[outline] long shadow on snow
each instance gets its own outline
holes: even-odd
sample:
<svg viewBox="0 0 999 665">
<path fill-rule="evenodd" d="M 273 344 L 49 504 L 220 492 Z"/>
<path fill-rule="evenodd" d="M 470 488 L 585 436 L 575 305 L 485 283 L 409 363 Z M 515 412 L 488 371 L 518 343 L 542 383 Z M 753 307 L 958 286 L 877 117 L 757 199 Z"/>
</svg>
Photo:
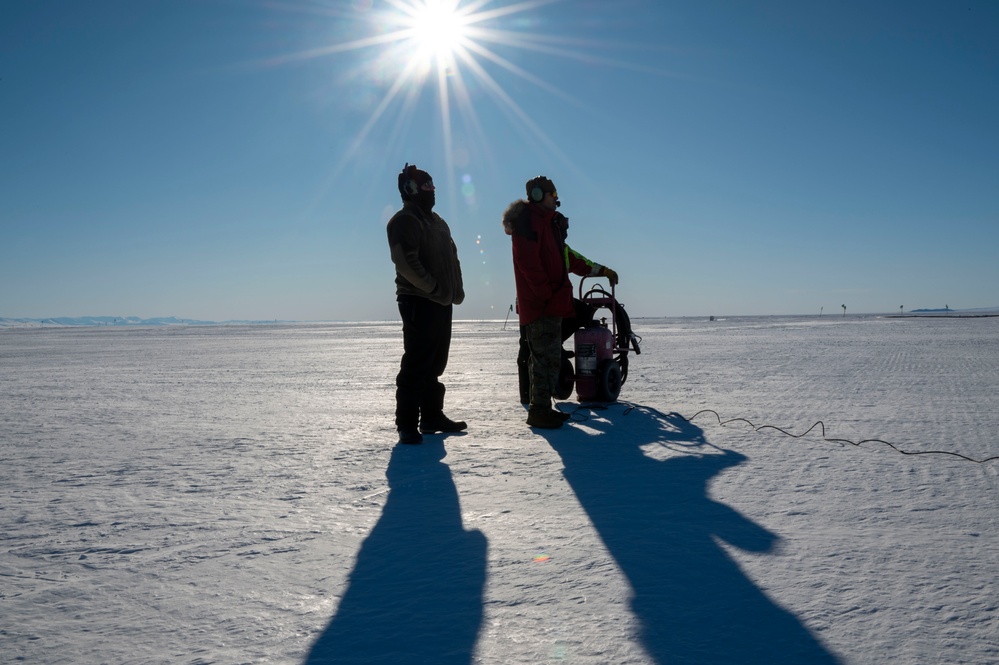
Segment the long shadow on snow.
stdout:
<svg viewBox="0 0 999 665">
<path fill-rule="evenodd" d="M 441 461 L 446 456 L 443 443 L 433 437 L 421 446 L 395 446 L 386 473 L 390 489 L 381 517 L 361 547 L 347 588 L 329 625 L 312 647 L 305 662 L 311 665 L 337 663 L 393 665 L 423 663 L 458 665 L 470 663 L 482 620 L 487 541 L 480 531 L 467 531 L 463 528 L 457 491 L 448 466 Z"/>
<path fill-rule="evenodd" d="M 727 554 L 718 540 L 747 551 L 760 553 L 771 552 L 780 538 L 732 509 L 709 498 L 706 485 L 715 475 L 748 459 L 742 454 L 713 446 L 706 441 L 702 430 L 675 414 L 667 415 L 650 408 L 617 404 L 581 423 L 593 433 L 574 426 L 543 433 L 564 462 L 564 475 L 633 588 L 632 609 L 640 624 L 640 640 L 657 663 L 743 663 L 835 663 L 839 661 L 794 616 L 766 596 Z M 667 446 L 672 452 L 657 461 L 644 453 L 641 446 Z M 583 407 L 576 414 L 588 413 Z"/>
</svg>

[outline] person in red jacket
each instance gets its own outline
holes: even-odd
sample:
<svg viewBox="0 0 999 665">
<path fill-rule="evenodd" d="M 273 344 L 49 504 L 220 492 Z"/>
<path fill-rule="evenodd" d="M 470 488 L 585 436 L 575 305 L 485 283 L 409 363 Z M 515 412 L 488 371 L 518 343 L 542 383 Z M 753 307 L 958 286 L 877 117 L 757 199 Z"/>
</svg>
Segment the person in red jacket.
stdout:
<svg viewBox="0 0 999 665">
<path fill-rule="evenodd" d="M 537 176 L 526 183 L 527 200 L 514 201 L 503 214 L 503 223 L 507 234 L 511 236 L 518 314 L 530 354 L 529 363 L 530 388 L 527 424 L 533 427 L 558 428 L 569 416 L 551 406 L 562 358 L 563 320 L 577 317 L 569 273 L 585 276 L 606 276 L 616 285 L 618 277 L 615 271 L 591 261 L 567 245 L 568 219 L 556 210 L 560 204 L 554 183 L 546 176 Z"/>
</svg>

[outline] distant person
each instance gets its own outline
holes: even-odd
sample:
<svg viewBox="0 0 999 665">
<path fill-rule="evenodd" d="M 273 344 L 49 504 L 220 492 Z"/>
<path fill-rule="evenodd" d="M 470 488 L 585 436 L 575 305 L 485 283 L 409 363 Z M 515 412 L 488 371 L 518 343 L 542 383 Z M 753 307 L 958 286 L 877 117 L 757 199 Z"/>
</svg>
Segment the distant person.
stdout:
<svg viewBox="0 0 999 665">
<path fill-rule="evenodd" d="M 618 282 L 618 274 L 611 269 L 591 261 L 567 245 L 568 218 L 556 211 L 560 204 L 554 183 L 546 176 L 537 176 L 526 183 L 527 199 L 512 202 L 503 215 L 504 230 L 511 236 L 518 311 L 521 328 L 521 344 L 518 362 L 522 402 L 529 403 L 527 425 L 541 428 L 558 428 L 569 418 L 568 414 L 553 408 L 552 401 L 556 391 L 562 352 L 562 342 L 594 314 L 588 305 L 573 299 L 573 289 L 568 274 L 608 277 L 613 285 Z"/>
<path fill-rule="evenodd" d="M 450 420 L 443 412 L 445 386 L 439 380 L 446 368 L 451 338 L 453 305 L 460 304 L 464 298 L 461 270 L 456 247 L 446 222 L 432 210 L 435 204 L 435 188 L 430 174 L 407 163 L 398 177 L 398 188 L 404 205 L 387 223 L 387 237 L 396 271 L 396 289 L 398 305 L 403 324 L 404 349 L 396 382 L 396 424 L 401 444 L 418 444 L 423 442 L 422 434 L 459 432 L 467 428 L 466 422 Z"/>
</svg>

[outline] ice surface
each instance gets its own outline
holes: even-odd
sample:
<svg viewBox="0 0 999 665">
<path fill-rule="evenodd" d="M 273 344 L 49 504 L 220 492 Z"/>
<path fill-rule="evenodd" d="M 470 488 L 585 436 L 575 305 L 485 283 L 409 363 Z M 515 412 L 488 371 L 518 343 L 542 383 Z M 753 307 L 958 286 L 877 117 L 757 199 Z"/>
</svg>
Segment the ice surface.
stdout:
<svg viewBox="0 0 999 665">
<path fill-rule="evenodd" d="M 0 335 L 0 661 L 44 663 L 822 663 L 999 663 L 999 461 L 977 464 L 946 455 L 905 456 L 876 441 L 860 445 L 824 440 L 820 427 L 797 439 L 767 425 L 800 435 L 821 420 L 827 439 L 885 440 L 907 451 L 947 450 L 978 459 L 999 455 L 999 319 L 829 317 L 632 321 L 644 341 L 617 404 L 600 409 L 568 402 L 575 420 L 560 431 L 528 429 L 515 386 L 516 331 L 502 322 L 457 322 L 446 380 L 448 415 L 469 421 L 467 434 L 429 437 L 423 446 L 396 446 L 392 411 L 402 332 L 395 323 L 147 328 L 7 328 Z"/>
</svg>

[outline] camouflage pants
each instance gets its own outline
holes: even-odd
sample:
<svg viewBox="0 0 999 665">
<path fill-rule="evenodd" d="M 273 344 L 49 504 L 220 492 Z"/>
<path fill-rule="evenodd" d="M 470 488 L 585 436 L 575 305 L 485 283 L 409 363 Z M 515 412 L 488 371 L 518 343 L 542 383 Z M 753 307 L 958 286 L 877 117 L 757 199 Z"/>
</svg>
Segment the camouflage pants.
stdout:
<svg viewBox="0 0 999 665">
<path fill-rule="evenodd" d="M 561 331 L 562 318 L 558 317 L 544 317 L 526 325 L 527 342 L 531 353 L 529 364 L 531 381 L 530 398 L 530 407 L 539 407 L 550 408 L 555 391 L 560 370 L 562 342 Z"/>
</svg>

